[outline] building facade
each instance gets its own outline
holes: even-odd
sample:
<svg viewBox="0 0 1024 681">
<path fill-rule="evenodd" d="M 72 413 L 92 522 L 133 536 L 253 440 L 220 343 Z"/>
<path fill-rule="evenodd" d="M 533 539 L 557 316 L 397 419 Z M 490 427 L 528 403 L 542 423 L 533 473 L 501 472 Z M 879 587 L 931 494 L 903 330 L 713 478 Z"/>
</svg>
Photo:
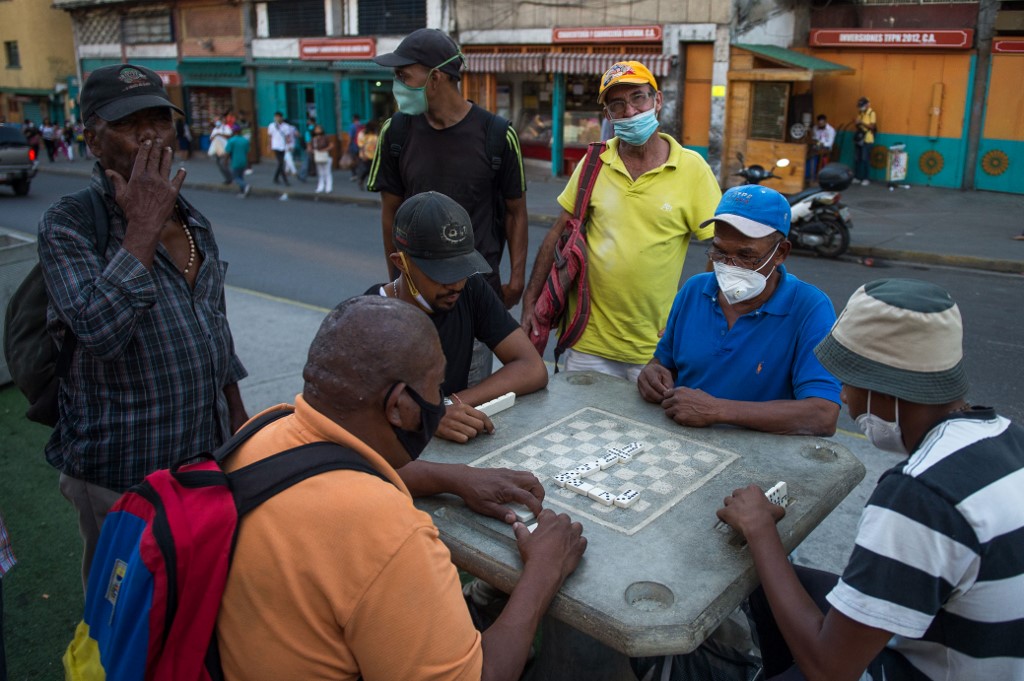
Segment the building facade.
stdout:
<svg viewBox="0 0 1024 681">
<path fill-rule="evenodd" d="M 3 66 L 0 72 L 0 114 L 7 122 L 24 122 L 31 119 L 36 125 L 47 118 L 56 123 L 64 123 L 68 116 L 69 89 L 74 86 L 76 74 L 71 21 L 65 13 L 51 7 L 49 3 L 35 0 L 8 0 L 0 3 L 0 39 L 4 46 Z"/>
<path fill-rule="evenodd" d="M 768 165 L 784 156 L 792 162 L 779 187 L 787 191 L 801 188 L 810 124 L 816 114 L 825 113 L 840 132 L 833 157 L 848 163 L 853 159 L 852 125 L 858 97 L 869 96 L 878 115 L 879 133 L 873 158 L 873 180 L 888 180 L 892 145 L 902 144 L 906 152 L 906 183 L 1022 192 L 1011 180 L 1024 158 L 1024 3 L 995 0 L 746 0 L 719 2 L 712 0 L 590 0 L 581 4 L 536 3 L 525 0 L 179 0 L 53 0 L 74 19 L 79 70 L 86 73 L 102 64 L 133 60 L 161 72 L 175 100 L 188 112 L 194 135 L 202 141 L 214 117 L 229 110 L 251 122 L 261 138 L 253 154 L 269 154 L 264 130 L 278 111 L 301 128 L 310 115 L 344 143 L 351 117 L 383 120 L 394 112 L 391 71 L 374 65 L 373 56 L 392 51 L 406 34 L 423 26 L 444 29 L 460 43 L 467 60 L 462 86 L 468 98 L 514 122 L 527 159 L 564 175 L 600 135 L 601 112 L 596 100 L 600 74 L 616 61 L 636 58 L 652 69 L 665 96 L 661 128 L 706 158 L 727 185 L 742 153 L 748 162 Z"/>
</svg>

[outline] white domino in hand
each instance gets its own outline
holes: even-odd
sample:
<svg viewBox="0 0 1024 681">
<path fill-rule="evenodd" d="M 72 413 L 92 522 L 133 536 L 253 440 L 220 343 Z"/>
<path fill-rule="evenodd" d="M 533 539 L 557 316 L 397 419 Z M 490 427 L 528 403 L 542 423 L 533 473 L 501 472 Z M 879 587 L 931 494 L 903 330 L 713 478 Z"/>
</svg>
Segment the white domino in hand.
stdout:
<svg viewBox="0 0 1024 681">
<path fill-rule="evenodd" d="M 779 481 L 764 494 L 771 503 L 784 508 L 788 505 L 788 492 L 786 483 L 783 481 Z"/>
<path fill-rule="evenodd" d="M 627 489 L 616 497 L 613 500 L 614 505 L 620 508 L 628 508 L 638 500 L 640 495 L 636 490 L 631 489 Z"/>
<path fill-rule="evenodd" d="M 515 514 L 517 521 L 524 523 L 529 523 L 535 520 L 535 515 L 528 507 L 522 504 L 512 502 L 506 504 Z"/>
<path fill-rule="evenodd" d="M 502 411 L 506 410 L 514 405 L 516 396 L 514 392 L 508 392 L 508 393 L 477 406 L 476 409 L 491 417 Z"/>
</svg>

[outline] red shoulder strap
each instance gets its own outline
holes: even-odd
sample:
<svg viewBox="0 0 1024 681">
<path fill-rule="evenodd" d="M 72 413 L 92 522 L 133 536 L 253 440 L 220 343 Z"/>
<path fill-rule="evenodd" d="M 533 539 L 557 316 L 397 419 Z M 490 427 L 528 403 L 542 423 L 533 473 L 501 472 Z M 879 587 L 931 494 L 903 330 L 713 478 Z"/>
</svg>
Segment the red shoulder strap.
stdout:
<svg viewBox="0 0 1024 681">
<path fill-rule="evenodd" d="M 601 155 L 606 147 L 605 142 L 596 142 L 588 145 L 584 166 L 579 178 L 575 207 L 573 216 L 582 223 L 589 204 L 592 192 L 602 165 Z"/>
</svg>

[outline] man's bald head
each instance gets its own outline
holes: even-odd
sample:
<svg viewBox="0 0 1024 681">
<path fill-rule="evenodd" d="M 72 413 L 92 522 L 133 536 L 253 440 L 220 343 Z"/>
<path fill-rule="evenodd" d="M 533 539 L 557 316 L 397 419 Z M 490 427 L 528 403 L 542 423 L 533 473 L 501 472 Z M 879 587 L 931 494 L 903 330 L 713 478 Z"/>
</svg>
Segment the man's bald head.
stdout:
<svg viewBox="0 0 1024 681">
<path fill-rule="evenodd" d="M 394 382 L 420 383 L 430 367 L 445 361 L 435 327 L 426 315 L 413 306 L 399 300 L 377 296 L 358 296 L 342 302 L 324 319 L 311 345 L 303 374 L 305 383 L 303 395 L 306 401 L 323 413 L 352 412 L 365 408 L 371 400 L 380 399 Z"/>
</svg>

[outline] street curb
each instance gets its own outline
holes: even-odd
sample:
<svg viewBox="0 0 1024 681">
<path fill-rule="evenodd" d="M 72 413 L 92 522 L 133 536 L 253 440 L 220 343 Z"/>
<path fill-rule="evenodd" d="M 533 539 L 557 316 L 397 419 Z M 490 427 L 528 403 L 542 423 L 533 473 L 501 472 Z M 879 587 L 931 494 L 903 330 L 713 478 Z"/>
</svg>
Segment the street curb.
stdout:
<svg viewBox="0 0 1024 681">
<path fill-rule="evenodd" d="M 849 255 L 901 261 L 1001 273 L 1016 274 L 1024 274 L 1024 262 L 998 259 L 986 259 L 973 256 L 940 254 L 874 247 L 865 247 L 851 246 L 848 251 Z"/>
</svg>

